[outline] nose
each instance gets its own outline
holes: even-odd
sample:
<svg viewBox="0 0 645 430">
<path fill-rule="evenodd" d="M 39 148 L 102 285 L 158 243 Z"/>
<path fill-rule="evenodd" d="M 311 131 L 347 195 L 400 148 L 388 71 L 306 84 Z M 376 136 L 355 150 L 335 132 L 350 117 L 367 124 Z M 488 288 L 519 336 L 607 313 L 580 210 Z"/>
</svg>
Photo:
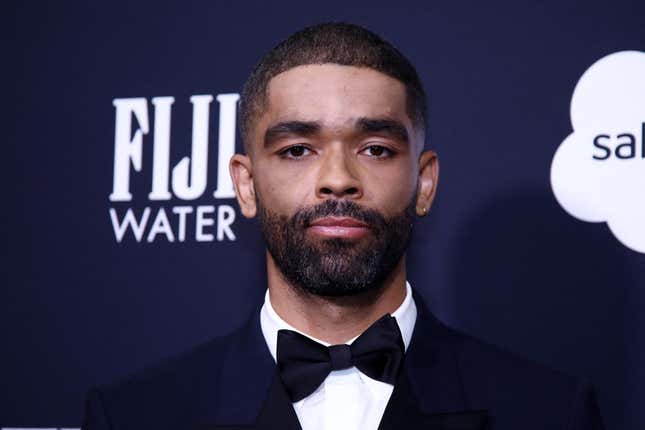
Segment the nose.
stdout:
<svg viewBox="0 0 645 430">
<path fill-rule="evenodd" d="M 320 167 L 317 187 L 317 197 L 324 199 L 333 197 L 336 198 L 347 198 L 356 199 L 362 197 L 362 185 L 359 179 L 357 169 L 356 162 L 352 157 L 349 151 L 343 148 L 347 145 L 340 143 L 336 145 L 330 145 L 327 150 Z"/>
</svg>

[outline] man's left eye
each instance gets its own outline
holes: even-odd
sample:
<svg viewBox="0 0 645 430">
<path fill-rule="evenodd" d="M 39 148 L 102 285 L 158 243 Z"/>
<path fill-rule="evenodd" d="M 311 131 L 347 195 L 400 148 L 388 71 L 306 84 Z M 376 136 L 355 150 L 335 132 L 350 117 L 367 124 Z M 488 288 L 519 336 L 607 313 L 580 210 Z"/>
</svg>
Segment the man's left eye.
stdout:
<svg viewBox="0 0 645 430">
<path fill-rule="evenodd" d="M 392 151 L 389 149 L 383 146 L 379 145 L 371 145 L 367 147 L 361 151 L 372 157 L 378 158 L 382 158 L 387 157 L 392 155 Z"/>
</svg>

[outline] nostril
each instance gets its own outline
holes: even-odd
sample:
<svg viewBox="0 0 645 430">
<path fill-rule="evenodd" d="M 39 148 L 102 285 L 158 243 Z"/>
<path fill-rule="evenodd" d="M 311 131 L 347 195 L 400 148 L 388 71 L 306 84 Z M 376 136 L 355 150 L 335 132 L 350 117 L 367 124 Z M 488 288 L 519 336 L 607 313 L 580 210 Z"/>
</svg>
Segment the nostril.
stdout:
<svg viewBox="0 0 645 430">
<path fill-rule="evenodd" d="M 353 195 L 358 193 L 358 188 L 354 187 L 353 187 L 346 189 L 346 194 L 348 194 Z"/>
<path fill-rule="evenodd" d="M 319 195 L 324 196 L 336 196 L 340 197 L 345 196 L 349 196 L 353 197 L 361 194 L 359 187 L 332 187 L 327 186 L 325 187 L 320 187 L 318 193 Z"/>
</svg>

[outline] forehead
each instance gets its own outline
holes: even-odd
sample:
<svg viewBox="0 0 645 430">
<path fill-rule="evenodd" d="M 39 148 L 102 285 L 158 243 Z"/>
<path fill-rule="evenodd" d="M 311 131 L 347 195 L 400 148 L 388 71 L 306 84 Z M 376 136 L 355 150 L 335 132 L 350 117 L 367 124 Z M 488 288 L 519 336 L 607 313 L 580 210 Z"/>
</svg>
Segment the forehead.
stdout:
<svg viewBox="0 0 645 430">
<path fill-rule="evenodd" d="M 279 74 L 270 80 L 267 89 L 266 105 L 259 125 L 261 129 L 274 122 L 288 120 L 318 121 L 325 127 L 341 127 L 351 123 L 358 118 L 394 118 L 405 124 L 407 128 L 411 128 L 411 122 L 406 110 L 406 95 L 405 86 L 399 81 L 375 70 L 368 68 L 330 64 L 298 66 Z"/>
</svg>

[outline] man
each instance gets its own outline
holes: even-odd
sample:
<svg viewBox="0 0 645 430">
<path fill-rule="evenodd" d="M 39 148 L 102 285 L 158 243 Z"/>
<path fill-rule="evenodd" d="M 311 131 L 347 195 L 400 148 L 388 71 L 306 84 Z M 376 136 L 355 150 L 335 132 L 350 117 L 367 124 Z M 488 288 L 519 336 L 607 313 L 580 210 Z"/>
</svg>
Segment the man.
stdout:
<svg viewBox="0 0 645 430">
<path fill-rule="evenodd" d="M 446 327 L 434 318 L 406 281 L 406 252 L 415 216 L 426 216 L 437 190 L 438 162 L 435 152 L 423 151 L 426 128 L 425 93 L 414 68 L 398 50 L 366 29 L 346 24 L 324 24 L 301 30 L 266 54 L 246 83 L 241 101 L 241 129 L 247 155 L 236 154 L 229 164 L 242 214 L 260 219 L 267 246 L 268 288 L 263 305 L 243 328 L 119 384 L 93 390 L 88 397 L 84 429 L 184 429 L 188 428 L 355 429 L 599 429 L 603 426 L 589 385 L 523 360 Z"/>
</svg>

